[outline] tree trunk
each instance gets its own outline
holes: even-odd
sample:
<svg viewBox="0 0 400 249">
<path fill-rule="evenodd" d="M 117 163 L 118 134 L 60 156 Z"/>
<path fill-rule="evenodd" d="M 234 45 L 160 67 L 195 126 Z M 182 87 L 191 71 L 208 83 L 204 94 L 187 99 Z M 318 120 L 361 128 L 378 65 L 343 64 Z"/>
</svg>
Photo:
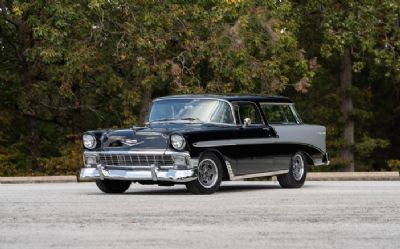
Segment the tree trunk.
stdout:
<svg viewBox="0 0 400 249">
<path fill-rule="evenodd" d="M 32 48 L 34 46 L 34 42 L 32 38 L 32 31 L 29 25 L 24 22 L 19 22 L 16 26 L 17 31 L 18 43 L 18 47 L 17 51 L 21 70 L 22 79 L 24 87 L 24 93 L 20 94 L 26 94 L 31 95 L 32 88 L 34 83 L 36 70 L 35 71 L 31 62 L 30 64 L 24 55 L 24 53 L 28 48 Z M 30 135 L 29 140 L 29 147 L 31 159 L 31 166 L 32 172 L 43 172 L 43 166 L 40 162 L 39 159 L 41 155 L 40 146 L 39 121 L 35 116 L 36 115 L 34 110 L 30 110 L 31 114 L 28 118 L 29 131 Z M 28 98 L 28 105 L 31 105 L 35 101 L 32 96 Z"/>
<path fill-rule="evenodd" d="M 43 168 L 38 159 L 41 155 L 39 146 L 40 142 L 40 139 L 38 129 L 38 120 L 33 117 L 29 117 L 30 138 L 30 152 L 31 156 L 32 170 L 34 172 L 40 172 L 44 169 Z"/>
<path fill-rule="evenodd" d="M 142 125 L 146 122 L 146 116 L 148 113 L 150 108 L 152 91 L 150 88 L 145 88 L 142 94 L 142 100 L 141 104 L 142 108 L 140 112 L 139 122 L 141 126 Z"/>
<path fill-rule="evenodd" d="M 74 106 L 74 110 L 71 114 L 70 112 L 71 118 L 72 125 L 71 123 L 71 125 L 75 143 L 79 143 L 81 140 L 81 134 L 82 130 L 81 123 L 82 110 L 81 105 L 81 91 L 79 83 L 76 82 L 72 87 L 72 91 L 75 97 Z"/>
<path fill-rule="evenodd" d="M 351 114 L 353 111 L 353 105 L 351 93 L 352 81 L 352 64 L 350 48 L 346 48 L 343 55 L 342 55 L 340 67 L 340 79 L 341 101 L 341 109 L 342 115 L 344 122 L 343 139 L 345 144 L 340 153 L 341 157 L 346 164 L 343 168 L 344 171 L 355 171 L 354 159 L 354 155 L 352 149 L 354 142 L 354 122 L 352 119 Z"/>
<path fill-rule="evenodd" d="M 33 172 L 40 172 L 44 169 L 43 168 L 38 159 L 39 159 L 41 155 L 40 148 L 40 138 L 39 133 L 38 120 L 34 117 L 34 113 L 33 115 L 28 117 L 29 131 L 30 135 L 29 140 L 29 147 L 31 158 L 31 168 Z M 25 62 L 23 65 L 24 70 L 23 75 L 23 82 L 25 86 L 25 90 L 29 95 L 32 88 L 33 82 L 33 78 L 30 72 L 29 67 Z"/>
</svg>

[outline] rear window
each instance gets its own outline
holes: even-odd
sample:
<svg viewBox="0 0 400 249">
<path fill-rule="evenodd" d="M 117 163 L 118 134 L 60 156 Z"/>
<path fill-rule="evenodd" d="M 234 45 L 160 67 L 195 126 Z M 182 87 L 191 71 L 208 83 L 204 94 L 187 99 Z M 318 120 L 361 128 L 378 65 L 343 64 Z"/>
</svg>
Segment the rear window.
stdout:
<svg viewBox="0 0 400 249">
<path fill-rule="evenodd" d="M 262 110 L 268 123 L 273 124 L 297 124 L 301 122 L 293 106 L 292 105 L 284 104 L 281 105 L 279 104 L 260 103 L 261 105 Z"/>
</svg>

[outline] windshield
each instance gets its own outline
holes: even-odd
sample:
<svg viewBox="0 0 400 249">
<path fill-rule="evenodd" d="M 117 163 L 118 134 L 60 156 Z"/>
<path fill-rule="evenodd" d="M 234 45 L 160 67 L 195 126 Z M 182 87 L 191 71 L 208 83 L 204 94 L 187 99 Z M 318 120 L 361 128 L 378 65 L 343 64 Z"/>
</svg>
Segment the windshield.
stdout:
<svg viewBox="0 0 400 249">
<path fill-rule="evenodd" d="M 195 121 L 209 123 L 218 123 L 233 124 L 234 121 L 230 105 L 224 101 L 209 99 L 165 99 L 163 100 L 158 100 L 153 102 L 149 117 L 149 122 L 158 122 L 180 120 Z"/>
</svg>

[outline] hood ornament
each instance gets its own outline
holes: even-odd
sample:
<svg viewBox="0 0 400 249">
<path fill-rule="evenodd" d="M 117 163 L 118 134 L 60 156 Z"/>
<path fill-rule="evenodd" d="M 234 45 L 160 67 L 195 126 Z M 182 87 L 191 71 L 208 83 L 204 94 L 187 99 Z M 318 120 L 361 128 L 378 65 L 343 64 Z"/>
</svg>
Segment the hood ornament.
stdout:
<svg viewBox="0 0 400 249">
<path fill-rule="evenodd" d="M 138 145 L 143 143 L 145 141 L 138 142 L 138 140 L 134 139 L 123 139 L 125 140 L 121 140 L 121 143 L 128 146 L 133 146 Z"/>
</svg>

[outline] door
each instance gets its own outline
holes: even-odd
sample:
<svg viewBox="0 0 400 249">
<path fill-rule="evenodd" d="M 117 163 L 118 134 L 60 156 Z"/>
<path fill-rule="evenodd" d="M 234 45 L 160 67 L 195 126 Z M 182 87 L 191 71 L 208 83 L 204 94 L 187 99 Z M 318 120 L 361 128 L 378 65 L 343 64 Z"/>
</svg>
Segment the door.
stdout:
<svg viewBox="0 0 400 249">
<path fill-rule="evenodd" d="M 272 129 L 264 124 L 264 121 L 256 104 L 252 102 L 234 102 L 233 105 L 237 122 L 237 125 L 235 137 L 236 164 L 233 170 L 235 175 L 244 175 L 262 173 L 273 171 L 273 155 L 268 154 L 268 147 L 272 146 L 273 133 Z"/>
</svg>

